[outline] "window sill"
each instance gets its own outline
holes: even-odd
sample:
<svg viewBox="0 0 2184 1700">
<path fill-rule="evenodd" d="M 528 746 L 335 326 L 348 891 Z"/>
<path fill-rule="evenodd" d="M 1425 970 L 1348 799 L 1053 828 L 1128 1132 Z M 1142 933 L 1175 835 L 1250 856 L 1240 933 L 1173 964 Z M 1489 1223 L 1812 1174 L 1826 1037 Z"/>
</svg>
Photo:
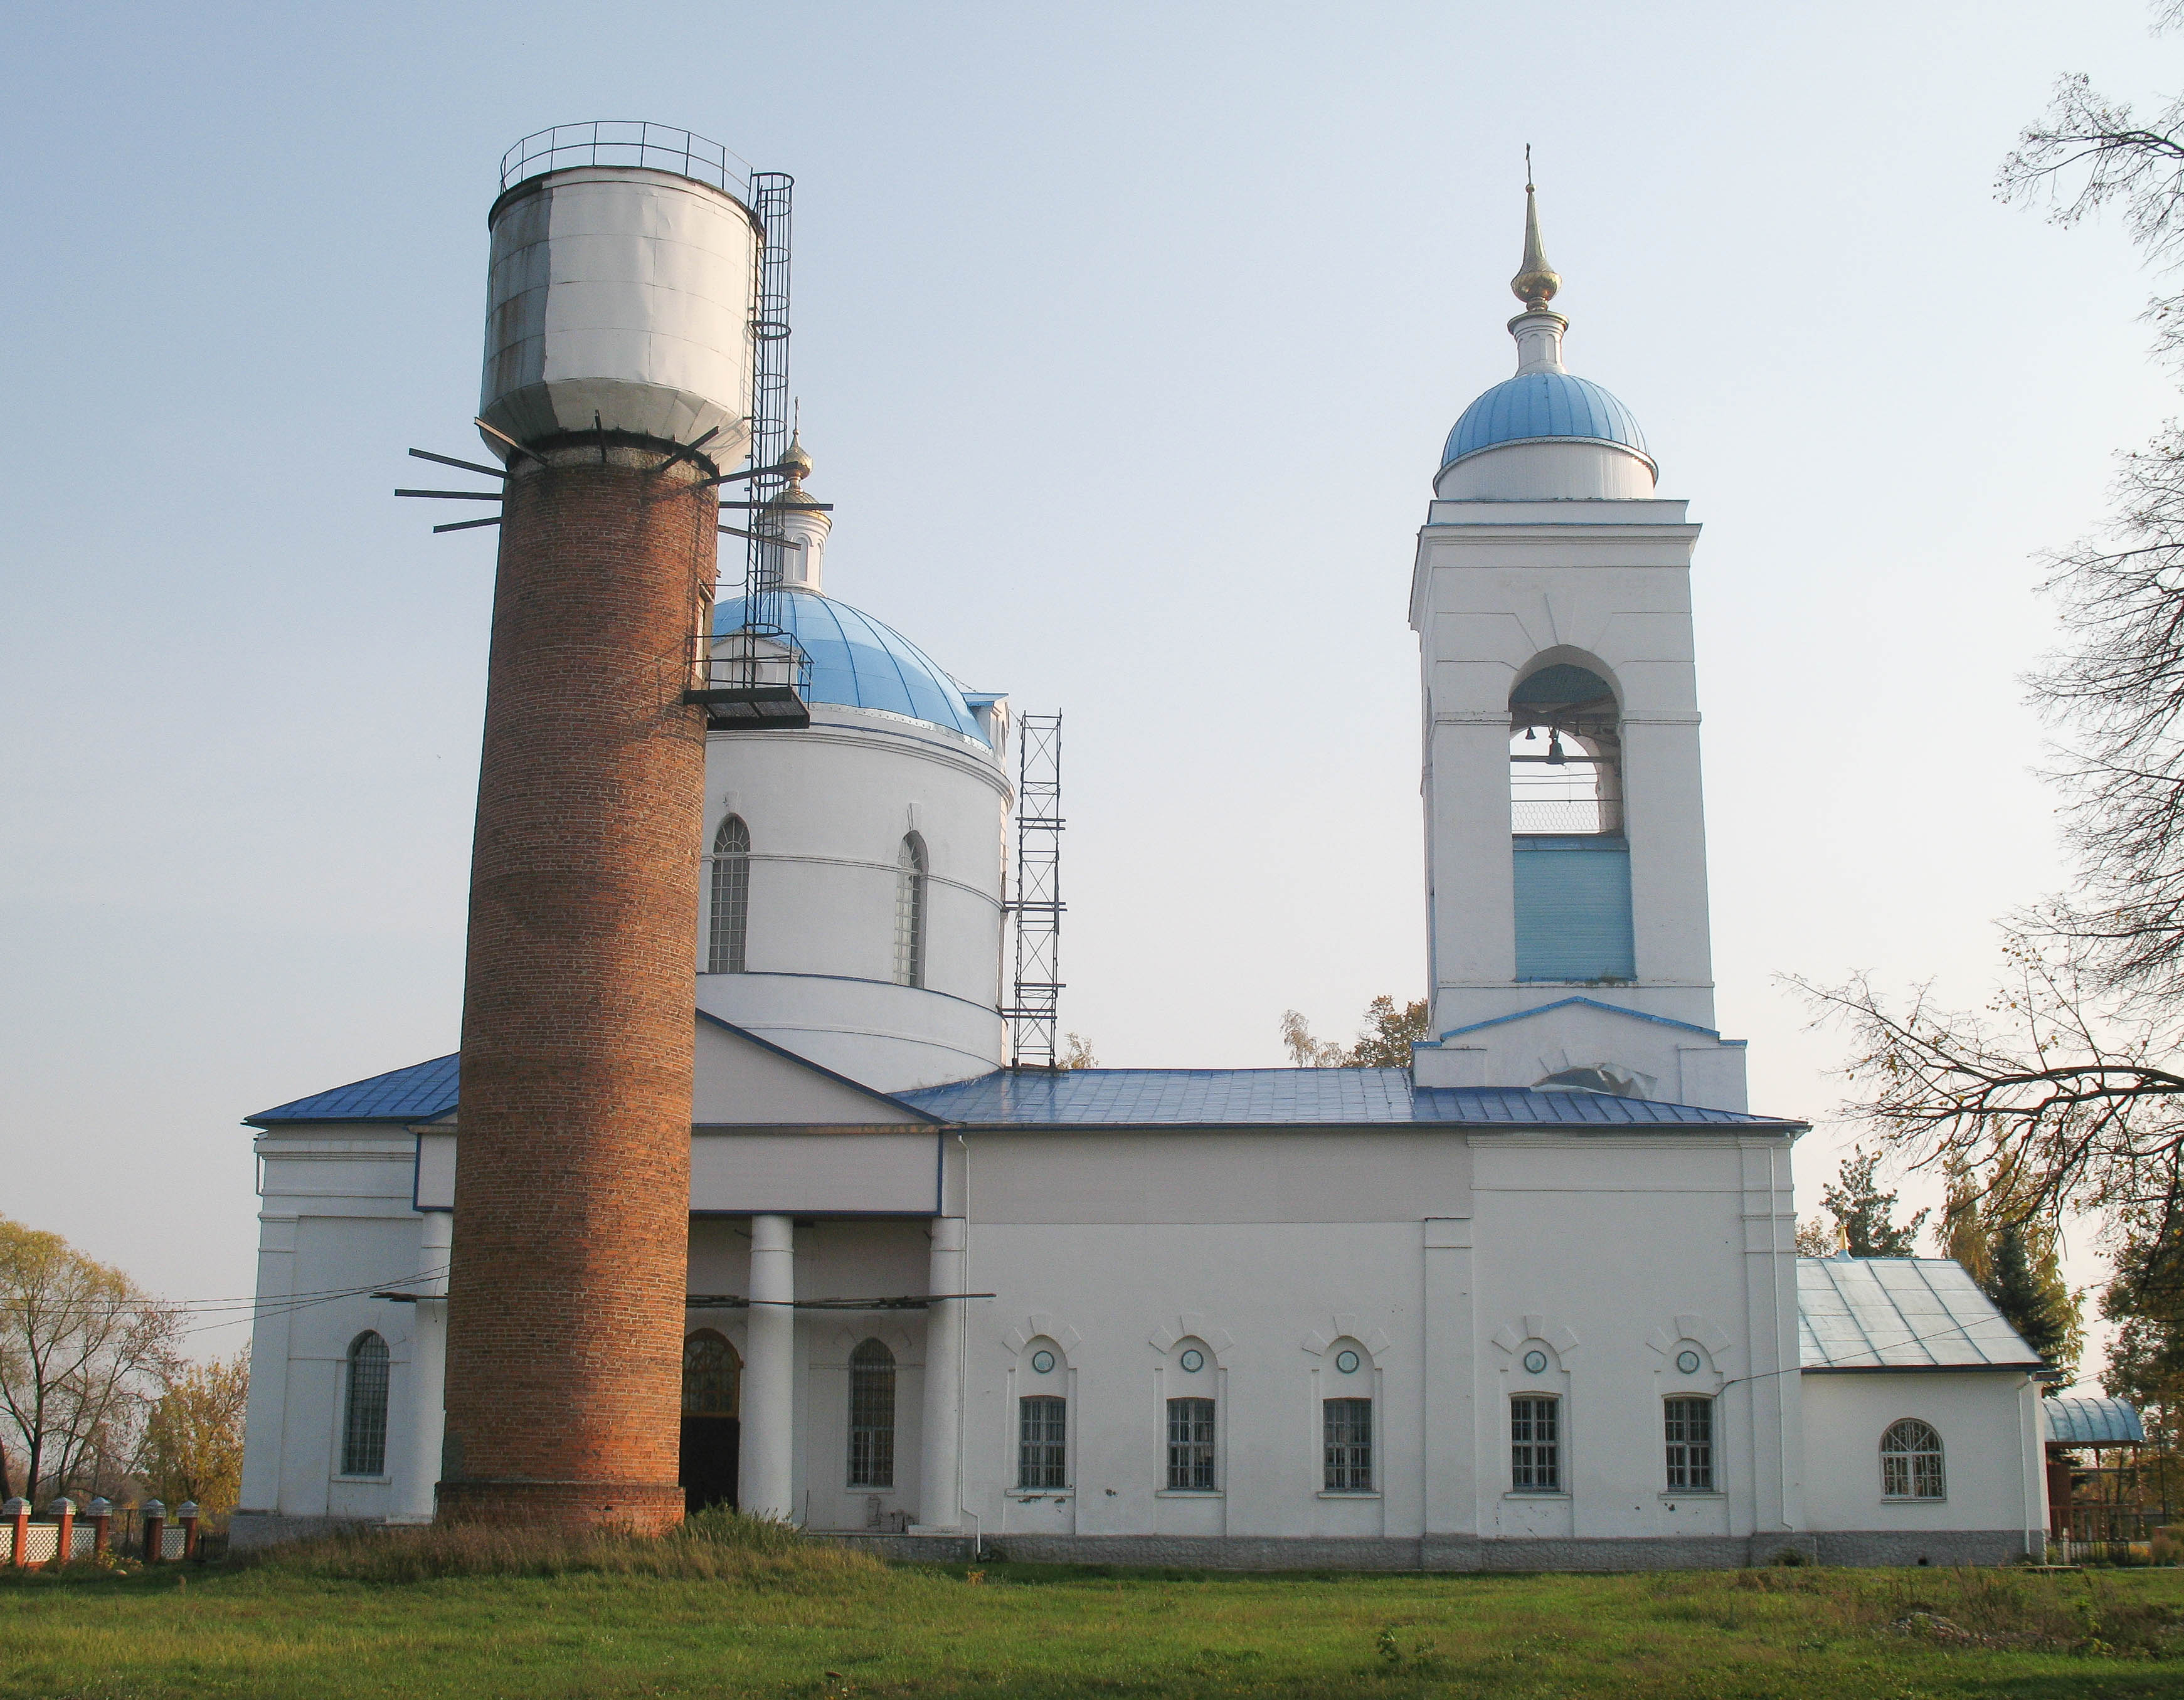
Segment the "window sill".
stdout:
<svg viewBox="0 0 2184 1700">
<path fill-rule="evenodd" d="M 1681 1500 L 1721 1501 L 1727 1497 L 1725 1492 L 1716 1490 L 1702 1490 L 1675 1491 L 1672 1490 L 1661 1492 L 1656 1497 L 1663 1502 L 1672 1503 Z"/>
<path fill-rule="evenodd" d="M 392 1478 L 390 1475 L 355 1475 L 338 1473 L 330 1480 L 337 1484 L 373 1485 L 386 1485 L 391 1483 Z"/>
<path fill-rule="evenodd" d="M 1156 1497 L 1187 1499 L 1217 1500 L 1225 1497 L 1224 1491 L 1215 1489 L 1192 1490 L 1171 1488 L 1156 1491 Z"/>
<path fill-rule="evenodd" d="M 1380 1492 L 1374 1491 L 1343 1491 L 1323 1490 L 1317 1493 L 1316 1497 L 1327 1500 L 1359 1500 L 1377 1501 L 1384 1497 Z"/>
<path fill-rule="evenodd" d="M 1063 1488 L 1039 1490 L 1012 1489 L 1005 1491 L 1005 1497 L 1023 1502 L 1034 1502 L 1047 1499 L 1065 1500 L 1073 1497 L 1074 1489 Z"/>
<path fill-rule="evenodd" d="M 1908 1507 L 1942 1505 L 1947 1503 L 1946 1496 L 1914 1497 L 1886 1497 L 1879 1503 L 1885 1507 Z"/>
<path fill-rule="evenodd" d="M 1505 1500 L 1539 1502 L 1543 1501 L 1568 1501 L 1572 1497 L 1568 1492 L 1540 1490 L 1511 1490 L 1502 1496 Z"/>
</svg>

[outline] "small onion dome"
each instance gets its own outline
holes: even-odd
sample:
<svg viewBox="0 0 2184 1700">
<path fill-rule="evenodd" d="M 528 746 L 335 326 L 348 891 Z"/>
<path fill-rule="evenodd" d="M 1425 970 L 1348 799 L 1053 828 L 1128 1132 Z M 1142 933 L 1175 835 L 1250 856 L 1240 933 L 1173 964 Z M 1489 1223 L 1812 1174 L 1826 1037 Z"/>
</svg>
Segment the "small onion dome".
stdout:
<svg viewBox="0 0 2184 1700">
<path fill-rule="evenodd" d="M 810 475 L 813 468 L 811 458 L 800 443 L 800 432 L 793 436 L 791 443 L 778 464 L 788 471 L 788 485 L 766 504 L 772 509 L 814 508 L 822 505 L 802 488 L 802 481 Z"/>
<path fill-rule="evenodd" d="M 1529 312 L 1544 312 L 1558 291 L 1562 281 L 1544 256 L 1533 185 L 1528 181 L 1524 253 L 1518 274 L 1512 280 L 1510 287 Z"/>
<path fill-rule="evenodd" d="M 1627 447 L 1652 464 L 1642 433 L 1632 411 L 1600 385 L 1565 372 L 1539 370 L 1519 374 L 1490 388 L 1466 408 L 1446 441 L 1442 464 L 1444 468 L 1473 453 L 1512 443 L 1546 439 L 1592 441 Z"/>
</svg>

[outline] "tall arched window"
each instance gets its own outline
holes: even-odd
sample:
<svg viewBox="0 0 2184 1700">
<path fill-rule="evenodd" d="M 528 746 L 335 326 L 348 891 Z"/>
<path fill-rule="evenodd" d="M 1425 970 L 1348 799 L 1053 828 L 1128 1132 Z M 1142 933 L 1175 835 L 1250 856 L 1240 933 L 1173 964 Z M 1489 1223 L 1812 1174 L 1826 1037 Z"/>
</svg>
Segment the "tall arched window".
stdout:
<svg viewBox="0 0 2184 1700">
<path fill-rule="evenodd" d="M 711 860 L 707 972 L 715 974 L 745 972 L 751 845 L 748 826 L 741 818 L 731 814 L 722 822 L 714 842 Z"/>
<path fill-rule="evenodd" d="M 368 1330 L 354 1339 L 348 1351 L 342 1462 L 343 1475 L 374 1476 L 384 1474 L 388 1403 L 390 1352 L 382 1336 Z"/>
<path fill-rule="evenodd" d="M 889 1348 L 877 1338 L 867 1338 L 855 1348 L 850 1356 L 848 1485 L 853 1488 L 890 1488 L 894 1486 L 895 1360 Z"/>
<path fill-rule="evenodd" d="M 897 984 L 919 987 L 925 986 L 928 866 L 927 849 L 921 836 L 913 831 L 902 840 L 898 858 L 894 978 Z"/>
<path fill-rule="evenodd" d="M 693 1332 L 686 1338 L 682 1380 L 682 1408 L 686 1416 L 732 1418 L 738 1416 L 740 1362 L 731 1343 L 718 1331 L 708 1328 Z"/>
<path fill-rule="evenodd" d="M 1884 1499 L 1938 1500 L 1944 1497 L 1942 1444 L 1936 1431 L 1924 1420 L 1906 1418 L 1892 1424 L 1881 1438 L 1880 1456 Z"/>
</svg>

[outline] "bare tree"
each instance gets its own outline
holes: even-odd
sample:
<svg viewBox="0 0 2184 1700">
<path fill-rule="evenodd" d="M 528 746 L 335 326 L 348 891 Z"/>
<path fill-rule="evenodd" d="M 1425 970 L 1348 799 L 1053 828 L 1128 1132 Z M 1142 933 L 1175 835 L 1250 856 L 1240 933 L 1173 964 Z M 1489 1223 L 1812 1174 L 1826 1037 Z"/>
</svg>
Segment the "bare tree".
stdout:
<svg viewBox="0 0 2184 1700">
<path fill-rule="evenodd" d="M 47 1486 L 63 1492 L 115 1453 L 126 1458 L 126 1438 L 162 1375 L 172 1366 L 181 1319 L 172 1308 L 147 1296 L 121 1271 L 84 1257 L 57 1236 L 0 1218 L 0 1412 L 20 1436 L 25 1495 L 36 1497 Z"/>
</svg>

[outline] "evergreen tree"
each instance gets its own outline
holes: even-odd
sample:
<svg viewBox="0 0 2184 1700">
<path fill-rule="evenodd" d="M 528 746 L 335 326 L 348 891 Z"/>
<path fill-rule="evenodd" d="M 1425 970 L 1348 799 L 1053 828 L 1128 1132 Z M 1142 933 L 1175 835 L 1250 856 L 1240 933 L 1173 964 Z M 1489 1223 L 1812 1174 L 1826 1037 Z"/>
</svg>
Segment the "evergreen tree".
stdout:
<svg viewBox="0 0 2184 1700">
<path fill-rule="evenodd" d="M 1860 1148 L 1842 1161 L 1836 1184 L 1822 1189 L 1821 1203 L 1839 1222 L 1847 1237 L 1851 1255 L 1860 1258 L 1914 1256 L 1916 1235 L 1930 1214 L 1923 1209 L 1900 1227 L 1891 1218 L 1898 1197 L 1895 1192 L 1880 1192 L 1875 1175 L 1880 1155 Z"/>
</svg>

